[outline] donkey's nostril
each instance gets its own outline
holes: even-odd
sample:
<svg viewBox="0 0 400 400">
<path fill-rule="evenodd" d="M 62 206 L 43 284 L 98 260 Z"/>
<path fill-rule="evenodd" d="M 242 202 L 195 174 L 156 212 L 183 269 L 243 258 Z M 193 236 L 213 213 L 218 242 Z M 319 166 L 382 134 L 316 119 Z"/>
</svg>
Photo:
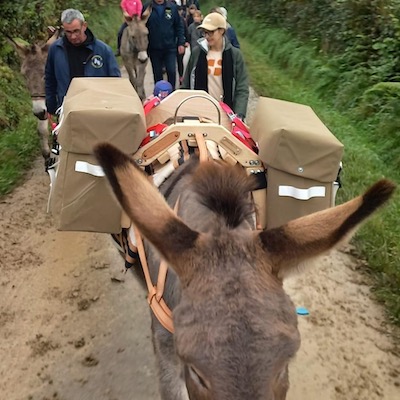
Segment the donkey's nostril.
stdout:
<svg viewBox="0 0 400 400">
<path fill-rule="evenodd" d="M 44 110 L 40 111 L 38 111 L 34 112 L 34 114 L 37 118 L 41 120 L 45 120 L 47 116 L 46 115 L 46 111 Z"/>
</svg>

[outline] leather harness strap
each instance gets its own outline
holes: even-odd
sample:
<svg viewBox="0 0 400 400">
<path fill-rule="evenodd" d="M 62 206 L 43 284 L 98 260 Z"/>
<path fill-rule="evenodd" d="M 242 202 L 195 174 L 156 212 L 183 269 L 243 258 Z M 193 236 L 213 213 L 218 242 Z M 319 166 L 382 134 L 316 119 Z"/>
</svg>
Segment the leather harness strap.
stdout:
<svg viewBox="0 0 400 400">
<path fill-rule="evenodd" d="M 208 161 L 208 152 L 204 137 L 202 133 L 196 131 L 195 136 L 199 152 L 199 158 L 200 162 L 203 162 Z"/>
<path fill-rule="evenodd" d="M 31 94 L 31 96 L 32 99 L 43 99 L 47 96 L 43 93 L 44 94 L 40 93 L 35 93 L 37 92 Z"/>
<path fill-rule="evenodd" d="M 162 297 L 162 293 L 161 290 L 157 290 L 157 286 L 153 286 L 150 275 L 146 257 L 142 239 L 141 235 L 138 229 L 136 227 L 134 228 L 137 247 L 146 283 L 148 290 L 148 302 L 154 314 L 163 327 L 169 331 L 169 332 L 174 333 L 174 330 L 172 316 L 172 312 L 166 304 Z M 160 269 L 165 270 L 169 267 L 168 266 L 162 267 L 163 262 L 161 262 Z M 166 272 L 162 274 L 166 279 Z"/>
<path fill-rule="evenodd" d="M 157 284 L 153 285 L 150 274 L 143 243 L 142 237 L 138 229 L 135 227 L 134 229 L 137 249 L 141 263 L 148 291 L 148 302 L 154 314 L 163 327 L 173 334 L 174 332 L 174 328 L 171 310 L 164 301 L 163 296 L 168 269 L 168 264 L 165 260 L 161 260 L 158 273 Z M 205 140 L 203 134 L 197 132 L 195 135 L 199 151 L 199 157 L 201 162 L 208 161 L 208 152 Z M 175 214 L 177 213 L 179 202 L 179 196 L 174 207 Z"/>
</svg>

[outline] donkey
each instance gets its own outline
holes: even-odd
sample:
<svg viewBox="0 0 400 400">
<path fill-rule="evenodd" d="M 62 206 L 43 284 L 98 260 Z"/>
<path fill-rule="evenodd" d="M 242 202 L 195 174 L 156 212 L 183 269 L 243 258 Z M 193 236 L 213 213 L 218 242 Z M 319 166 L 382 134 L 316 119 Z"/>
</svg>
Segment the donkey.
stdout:
<svg viewBox="0 0 400 400">
<path fill-rule="evenodd" d="M 283 288 L 283 279 L 296 270 L 300 264 L 330 250 L 349 237 L 360 223 L 391 197 L 395 187 L 388 179 L 377 182 L 364 194 L 342 205 L 291 221 L 278 228 L 260 231 L 253 229 L 252 216 L 253 208 L 249 193 L 254 187 L 254 182 L 239 168 L 212 162 L 196 163 L 193 159 L 183 164 L 164 184 L 163 195 L 149 182 L 148 178 L 129 157 L 109 144 L 103 143 L 96 146 L 95 153 L 120 203 L 142 234 L 154 247 L 149 247 L 149 261 L 153 282 L 156 275 L 158 252 L 171 265 L 164 293 L 164 300 L 173 310 L 174 335 L 168 333 L 153 316 L 152 335 L 159 371 L 161 399 L 166 400 L 278 400 L 284 400 L 289 386 L 288 367 L 300 346 L 300 338 L 295 307 Z M 176 213 L 169 207 L 177 202 L 179 207 Z"/>
<path fill-rule="evenodd" d="M 129 76 L 129 80 L 137 92 L 142 101 L 145 99 L 144 81 L 148 59 L 147 49 L 148 47 L 148 31 L 146 24 L 151 12 L 151 8 L 150 7 L 143 13 L 142 18 L 136 15 L 131 18 L 125 18 L 128 25 L 124 30 L 122 35 L 120 51 L 123 62 Z"/>
<path fill-rule="evenodd" d="M 30 45 L 24 45 L 9 38 L 9 40 L 15 48 L 21 61 L 21 73 L 25 78 L 27 87 L 32 99 L 32 108 L 33 114 L 38 118 L 37 129 L 40 140 L 41 152 L 46 164 L 51 156 L 49 145 L 49 136 L 46 105 L 45 104 L 45 90 L 44 73 L 49 47 L 59 36 L 60 32 L 59 28 L 49 27 L 48 33 L 50 37 L 45 43 L 34 43 Z"/>
</svg>

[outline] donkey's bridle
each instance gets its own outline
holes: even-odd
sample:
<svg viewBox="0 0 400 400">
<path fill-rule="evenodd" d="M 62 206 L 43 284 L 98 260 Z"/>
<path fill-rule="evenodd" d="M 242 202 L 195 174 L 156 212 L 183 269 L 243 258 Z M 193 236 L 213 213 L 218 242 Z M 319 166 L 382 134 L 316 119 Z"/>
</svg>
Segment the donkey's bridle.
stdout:
<svg viewBox="0 0 400 400">
<path fill-rule="evenodd" d="M 171 333 L 174 333 L 174 329 L 171 309 L 167 305 L 163 299 L 163 296 L 165 285 L 168 269 L 168 263 L 162 259 L 160 263 L 157 281 L 157 285 L 153 285 L 150 275 L 142 238 L 140 233 L 136 227 L 134 228 L 135 234 L 136 244 L 144 275 L 148 291 L 148 302 L 154 314 L 163 327 Z M 177 213 L 179 202 L 179 196 L 174 207 L 174 212 Z"/>
<path fill-rule="evenodd" d="M 171 310 L 167 305 L 162 297 L 164 290 L 167 273 L 168 269 L 168 265 L 165 260 L 160 261 L 159 272 L 157 281 L 157 285 L 153 285 L 151 278 L 141 235 L 137 228 L 134 228 L 135 234 L 136 244 L 148 291 L 147 299 L 150 307 L 161 325 L 171 333 L 174 333 L 174 329 Z"/>
<path fill-rule="evenodd" d="M 46 95 L 43 93 L 32 93 L 34 94 L 30 94 L 32 95 L 30 96 L 32 100 L 37 99 L 45 99 Z"/>
<path fill-rule="evenodd" d="M 159 268 L 159 271 L 156 285 L 153 284 L 151 279 L 143 242 L 142 237 L 138 229 L 134 227 L 136 244 L 145 279 L 148 290 L 148 302 L 154 314 L 163 327 L 171 333 L 174 333 L 174 328 L 171 309 L 168 306 L 163 299 L 163 296 L 168 269 L 168 264 L 165 260 L 161 260 Z M 204 137 L 202 133 L 194 133 L 199 151 L 199 156 L 200 162 L 208 161 L 208 152 Z M 174 212 L 177 213 L 179 202 L 179 196 L 174 207 Z"/>
</svg>

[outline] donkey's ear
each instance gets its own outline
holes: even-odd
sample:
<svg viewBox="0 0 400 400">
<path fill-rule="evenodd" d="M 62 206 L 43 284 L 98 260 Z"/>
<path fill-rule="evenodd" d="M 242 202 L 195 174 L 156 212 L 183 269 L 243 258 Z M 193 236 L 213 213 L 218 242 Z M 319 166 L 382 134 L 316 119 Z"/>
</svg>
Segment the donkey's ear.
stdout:
<svg viewBox="0 0 400 400">
<path fill-rule="evenodd" d="M 23 43 L 10 37 L 7 37 L 7 41 L 14 47 L 18 54 L 21 59 L 24 59 L 27 55 L 29 52 L 30 45 L 27 43 Z"/>
<path fill-rule="evenodd" d="M 141 17 L 142 21 L 144 21 L 146 23 L 152 12 L 152 5 L 150 4 L 143 13 Z"/>
<path fill-rule="evenodd" d="M 155 186 L 150 183 L 147 177 L 131 158 L 110 144 L 103 143 L 96 146 L 94 152 L 108 179 L 121 205 L 134 224 L 141 232 L 158 250 L 166 260 L 172 264 L 178 276 L 185 272 L 177 266 L 176 260 L 184 258 L 194 247 L 199 234 L 193 231 L 178 218 Z"/>
<path fill-rule="evenodd" d="M 48 26 L 47 29 L 48 35 L 49 37 L 42 47 L 43 52 L 44 51 L 47 51 L 51 44 L 55 42 L 58 38 L 60 34 L 60 27 Z"/>
<path fill-rule="evenodd" d="M 394 191 L 395 185 L 387 180 L 381 180 L 376 183 L 363 195 L 341 205 L 291 221 L 281 227 L 265 231 L 259 234 L 262 245 L 271 261 L 273 269 L 273 273 L 282 279 L 301 263 L 330 250 L 342 242 L 350 239 L 359 225 L 379 207 L 389 199 Z"/>
</svg>

